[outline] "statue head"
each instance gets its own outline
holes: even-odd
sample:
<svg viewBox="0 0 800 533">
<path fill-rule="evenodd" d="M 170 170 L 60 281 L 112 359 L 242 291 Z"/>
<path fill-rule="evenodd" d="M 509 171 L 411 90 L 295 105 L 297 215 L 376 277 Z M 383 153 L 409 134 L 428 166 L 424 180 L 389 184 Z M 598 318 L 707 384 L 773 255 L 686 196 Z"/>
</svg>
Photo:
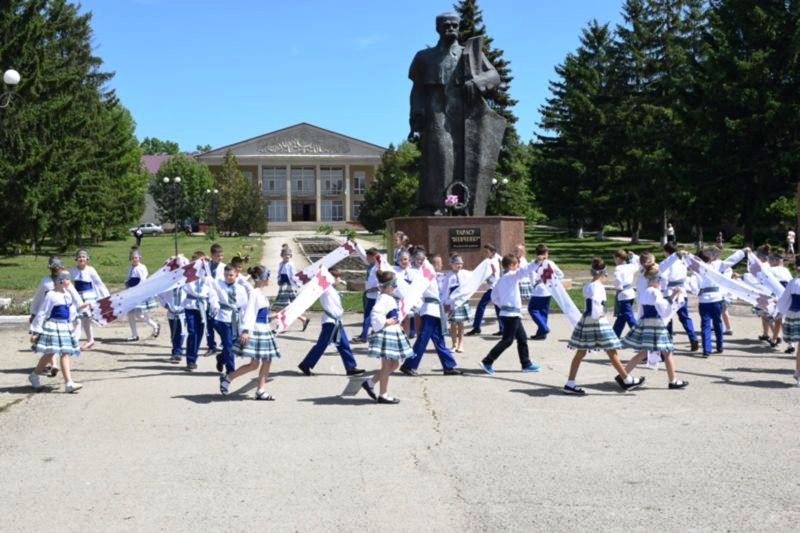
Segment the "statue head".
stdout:
<svg viewBox="0 0 800 533">
<path fill-rule="evenodd" d="M 461 19 L 456 13 L 444 13 L 436 16 L 436 30 L 439 34 L 441 39 L 450 42 L 454 42 L 458 37 L 458 32 Z"/>
</svg>

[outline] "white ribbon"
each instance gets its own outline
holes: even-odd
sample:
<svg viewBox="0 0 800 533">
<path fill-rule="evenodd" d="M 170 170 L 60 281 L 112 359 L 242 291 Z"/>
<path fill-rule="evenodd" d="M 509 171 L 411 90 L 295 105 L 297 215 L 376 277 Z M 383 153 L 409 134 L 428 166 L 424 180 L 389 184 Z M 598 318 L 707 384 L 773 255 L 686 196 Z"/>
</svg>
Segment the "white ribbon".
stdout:
<svg viewBox="0 0 800 533">
<path fill-rule="evenodd" d="M 274 320 L 275 324 L 273 329 L 277 333 L 285 332 L 291 324 L 319 299 L 322 294 L 328 287 L 333 285 L 335 281 L 334 277 L 329 273 L 326 266 L 321 265 L 316 273 L 301 289 L 294 300 L 289 305 L 278 312 Z"/>
</svg>

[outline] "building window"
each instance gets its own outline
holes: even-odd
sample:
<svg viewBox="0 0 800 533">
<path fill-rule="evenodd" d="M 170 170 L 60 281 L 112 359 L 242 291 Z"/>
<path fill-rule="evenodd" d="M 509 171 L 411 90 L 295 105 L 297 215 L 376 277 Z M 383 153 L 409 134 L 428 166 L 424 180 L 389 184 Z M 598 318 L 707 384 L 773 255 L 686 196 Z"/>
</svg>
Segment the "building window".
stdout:
<svg viewBox="0 0 800 533">
<path fill-rule="evenodd" d="M 351 214 L 352 220 L 358 220 L 358 219 L 360 212 L 361 206 L 363 202 L 359 201 L 354 201 L 352 205 L 352 212 Z"/>
<path fill-rule="evenodd" d="M 320 167 L 320 177 L 322 190 L 322 194 L 327 195 L 343 195 L 344 172 L 343 168 L 339 167 Z"/>
<path fill-rule="evenodd" d="M 322 207 L 321 220 L 326 221 L 344 221 L 344 206 L 342 201 L 338 200 L 323 200 L 321 206 Z"/>
<path fill-rule="evenodd" d="M 316 191 L 315 184 L 315 167 L 291 167 L 292 194 L 294 196 L 314 196 Z"/>
<path fill-rule="evenodd" d="M 286 167 L 271 167 L 265 166 L 262 168 L 263 190 L 264 194 L 271 195 L 278 195 L 285 196 L 286 192 Z"/>
<path fill-rule="evenodd" d="M 267 217 L 269 221 L 276 221 L 283 222 L 287 221 L 287 211 L 286 200 L 269 200 L 267 207 Z"/>
<path fill-rule="evenodd" d="M 354 171 L 353 174 L 353 195 L 364 195 L 366 188 L 366 171 Z"/>
</svg>

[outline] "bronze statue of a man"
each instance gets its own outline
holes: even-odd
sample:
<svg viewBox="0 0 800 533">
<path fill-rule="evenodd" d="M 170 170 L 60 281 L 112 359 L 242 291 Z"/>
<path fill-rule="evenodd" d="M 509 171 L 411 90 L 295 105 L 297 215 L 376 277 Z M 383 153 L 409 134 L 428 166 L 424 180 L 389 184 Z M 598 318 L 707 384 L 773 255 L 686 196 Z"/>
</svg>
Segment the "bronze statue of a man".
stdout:
<svg viewBox="0 0 800 533">
<path fill-rule="evenodd" d="M 470 194 L 467 214 L 484 215 L 506 125 L 506 120 L 491 109 L 483 97 L 486 92 L 499 84 L 501 78 L 482 52 L 482 41 L 480 37 L 471 38 L 462 46 L 458 41 L 459 18 L 457 14 L 447 13 L 436 17 L 436 29 L 440 36 L 437 46 L 417 52 L 410 67 L 409 76 L 413 83 L 410 100 L 410 139 L 419 134 L 422 160 L 417 214 L 430 215 L 443 212 L 446 189 L 455 182 L 464 183 Z"/>
</svg>

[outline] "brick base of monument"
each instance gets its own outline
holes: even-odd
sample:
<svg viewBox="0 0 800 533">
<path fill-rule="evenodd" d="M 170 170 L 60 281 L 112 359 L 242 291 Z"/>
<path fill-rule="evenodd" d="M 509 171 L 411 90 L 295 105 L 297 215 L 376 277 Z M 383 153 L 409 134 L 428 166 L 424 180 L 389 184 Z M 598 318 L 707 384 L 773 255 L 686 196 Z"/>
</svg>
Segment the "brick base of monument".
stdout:
<svg viewBox="0 0 800 533">
<path fill-rule="evenodd" d="M 516 244 L 524 244 L 524 217 L 502 216 L 485 216 L 481 217 L 459 216 L 421 216 L 393 218 L 387 221 L 388 238 L 391 258 L 394 232 L 401 231 L 407 234 L 412 245 L 422 245 L 430 253 L 437 253 L 443 257 L 444 269 L 448 270 L 447 260 L 451 254 L 458 253 L 463 257 L 466 269 L 474 269 L 483 259 L 481 249 L 484 244 L 493 243 L 501 255 L 512 253 Z"/>
</svg>

